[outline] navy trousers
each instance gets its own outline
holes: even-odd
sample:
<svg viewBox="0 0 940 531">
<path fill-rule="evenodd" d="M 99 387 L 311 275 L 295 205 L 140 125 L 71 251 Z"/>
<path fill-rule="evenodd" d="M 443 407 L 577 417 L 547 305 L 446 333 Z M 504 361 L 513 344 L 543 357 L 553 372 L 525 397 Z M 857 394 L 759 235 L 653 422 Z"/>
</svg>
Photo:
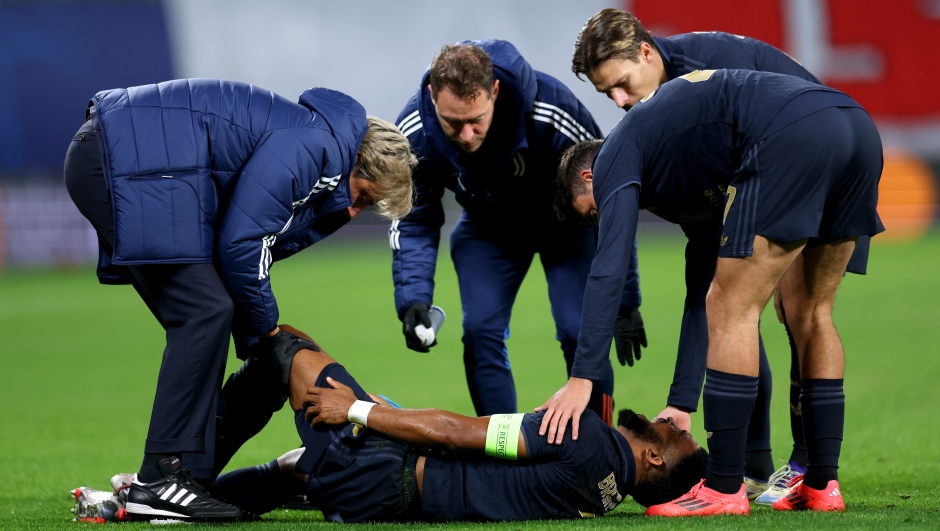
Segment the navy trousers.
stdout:
<svg viewBox="0 0 940 531">
<path fill-rule="evenodd" d="M 163 353 L 145 449 L 147 453 L 203 454 L 207 449 L 207 426 L 214 417 L 228 350 L 234 305 L 213 264 L 129 265 L 125 270 L 136 290 L 166 332 L 166 346 Z M 68 192 L 81 213 L 91 222 L 108 252 L 114 246 L 114 232 L 109 191 L 102 169 L 100 149 L 97 140 L 96 119 L 87 120 L 75 137 L 67 153 L 64 171 Z"/>
<path fill-rule="evenodd" d="M 534 258 L 538 253 L 547 280 L 551 311 L 556 327 L 556 333 L 569 375 L 576 351 L 585 284 L 596 249 L 596 236 L 591 229 L 557 221 L 547 216 L 522 217 L 518 220 L 503 219 L 499 222 L 476 222 L 465 211 L 451 235 L 451 253 L 457 274 L 462 304 L 464 359 L 467 381 L 477 415 L 482 416 L 517 411 L 516 393 L 506 344 L 512 307 L 522 282 Z M 612 419 L 613 372 L 608 359 L 605 380 L 595 383 L 589 407 L 609 423 Z"/>
</svg>

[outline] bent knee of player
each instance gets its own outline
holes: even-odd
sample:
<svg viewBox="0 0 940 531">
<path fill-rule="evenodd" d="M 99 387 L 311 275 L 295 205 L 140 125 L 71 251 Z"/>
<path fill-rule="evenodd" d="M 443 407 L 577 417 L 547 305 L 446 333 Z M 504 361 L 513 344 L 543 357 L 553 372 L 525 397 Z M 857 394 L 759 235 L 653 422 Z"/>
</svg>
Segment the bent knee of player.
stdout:
<svg viewBox="0 0 940 531">
<path fill-rule="evenodd" d="M 743 289 L 727 282 L 723 283 L 713 282 L 706 296 L 706 312 L 708 316 L 709 328 L 716 326 L 724 326 L 718 324 L 729 320 L 738 321 L 756 321 L 760 316 L 761 306 L 752 303 L 751 294 L 743 293 Z"/>
<path fill-rule="evenodd" d="M 307 349 L 302 349 L 298 351 L 293 360 L 290 373 L 290 404 L 293 410 L 297 410 L 301 407 L 308 388 L 315 386 L 323 369 L 336 361 L 321 348 L 320 353 Z"/>
</svg>

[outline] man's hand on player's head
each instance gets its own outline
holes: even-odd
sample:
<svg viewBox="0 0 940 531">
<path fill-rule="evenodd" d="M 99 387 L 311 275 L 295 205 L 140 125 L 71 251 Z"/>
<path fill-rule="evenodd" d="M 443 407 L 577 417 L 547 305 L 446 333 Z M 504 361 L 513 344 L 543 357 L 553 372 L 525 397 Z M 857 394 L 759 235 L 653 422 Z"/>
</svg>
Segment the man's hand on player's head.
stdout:
<svg viewBox="0 0 940 531">
<path fill-rule="evenodd" d="M 691 415 L 689 411 L 684 408 L 681 408 L 673 406 L 668 406 L 652 420 L 672 418 L 677 426 L 680 430 L 691 431 Z"/>
<path fill-rule="evenodd" d="M 633 366 L 635 360 L 641 360 L 641 347 L 647 348 L 647 340 L 643 321 L 638 309 L 620 311 L 616 321 L 614 335 L 614 339 L 618 360 L 622 366 Z"/>
<path fill-rule="evenodd" d="M 570 419 L 572 424 L 572 439 L 577 440 L 579 431 L 579 423 L 581 415 L 588 405 L 593 385 L 592 380 L 571 377 L 566 384 L 543 405 L 535 409 L 536 412 L 545 411 L 539 430 L 539 436 L 547 436 L 547 443 L 552 444 L 559 444 L 563 443 L 566 427 Z"/>
<path fill-rule="evenodd" d="M 429 305 L 422 303 L 418 303 L 409 307 L 404 313 L 402 317 L 403 329 L 403 334 L 406 340 L 406 347 L 417 352 L 428 353 L 431 347 L 435 346 L 437 343 L 436 339 L 430 346 L 424 346 L 423 341 L 417 334 L 416 328 L 419 324 L 423 325 L 427 328 L 431 328 L 432 324 L 429 313 Z"/>
<path fill-rule="evenodd" d="M 327 381 L 333 388 L 309 387 L 304 398 L 305 418 L 313 427 L 318 424 L 341 425 L 348 423 L 348 410 L 357 399 L 351 388 L 327 376 Z"/>
</svg>

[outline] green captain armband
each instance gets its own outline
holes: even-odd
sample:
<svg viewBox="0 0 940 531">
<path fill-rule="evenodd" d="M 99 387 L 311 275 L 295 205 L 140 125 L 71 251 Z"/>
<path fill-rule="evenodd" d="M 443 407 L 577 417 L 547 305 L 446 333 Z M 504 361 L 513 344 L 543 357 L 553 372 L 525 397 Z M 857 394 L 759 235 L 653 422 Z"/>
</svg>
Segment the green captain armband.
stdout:
<svg viewBox="0 0 940 531">
<path fill-rule="evenodd" d="M 499 414 L 490 416 L 486 438 L 485 453 L 490 456 L 504 459 L 517 460 L 518 456 L 518 439 L 524 415 L 522 412 L 515 414 Z"/>
</svg>

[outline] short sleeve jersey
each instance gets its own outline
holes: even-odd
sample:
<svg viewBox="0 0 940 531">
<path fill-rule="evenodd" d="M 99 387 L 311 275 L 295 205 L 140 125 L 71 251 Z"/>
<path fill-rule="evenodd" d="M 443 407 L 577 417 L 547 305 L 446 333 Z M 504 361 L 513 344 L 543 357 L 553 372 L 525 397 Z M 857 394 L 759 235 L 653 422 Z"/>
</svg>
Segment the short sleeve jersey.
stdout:
<svg viewBox="0 0 940 531">
<path fill-rule="evenodd" d="M 664 84 L 632 108 L 614 129 L 599 151 L 594 162 L 594 195 L 599 209 L 616 190 L 631 184 L 641 184 L 640 206 L 675 224 L 693 222 L 698 218 L 719 215 L 724 205 L 724 192 L 748 151 L 769 133 L 825 107 L 857 107 L 858 103 L 839 91 L 792 76 L 772 73 L 738 70 L 707 70 L 690 73 Z"/>
<path fill-rule="evenodd" d="M 599 516 L 614 509 L 633 490 L 635 483 L 635 464 L 631 448 L 623 436 L 605 423 L 591 410 L 582 415 L 578 440 L 572 440 L 569 429 L 562 445 L 550 445 L 538 432 L 543 414 L 527 414 L 523 420 L 522 432 L 526 442 L 528 459 L 519 461 L 509 461 L 476 454 L 429 456 L 425 462 L 422 502 L 423 518 L 430 520 L 511 520 L 577 518 Z"/>
</svg>

